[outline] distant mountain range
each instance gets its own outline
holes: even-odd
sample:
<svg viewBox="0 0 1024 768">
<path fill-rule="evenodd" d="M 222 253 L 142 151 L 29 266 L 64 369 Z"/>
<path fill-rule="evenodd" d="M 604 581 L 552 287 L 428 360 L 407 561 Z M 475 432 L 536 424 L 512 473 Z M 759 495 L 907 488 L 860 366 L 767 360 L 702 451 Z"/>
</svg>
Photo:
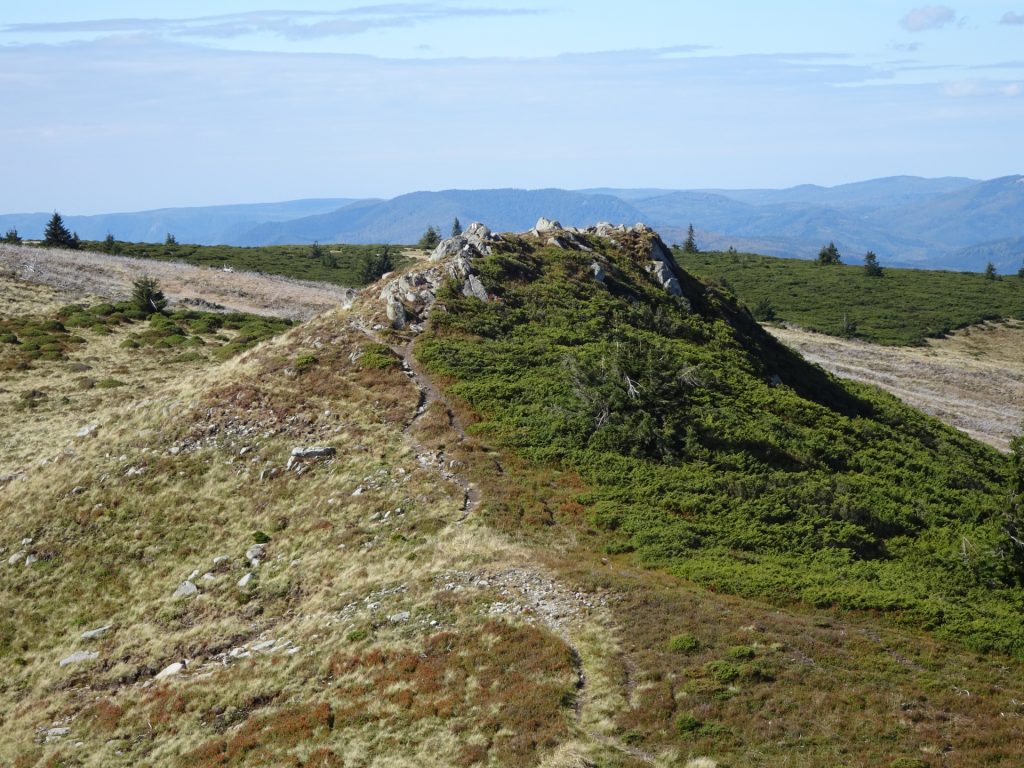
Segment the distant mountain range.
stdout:
<svg viewBox="0 0 1024 768">
<path fill-rule="evenodd" d="M 1016 272 L 1024 258 L 1024 176 L 1011 176 L 990 180 L 897 176 L 831 187 L 803 185 L 786 189 L 700 190 L 627 189 L 455 190 L 410 193 L 389 200 L 315 199 L 279 203 L 168 209 L 92 216 L 64 216 L 67 225 L 85 239 L 102 239 L 108 232 L 123 240 L 161 241 L 172 232 L 181 243 L 252 245 L 322 242 L 368 243 L 373 242 L 414 243 L 430 224 L 446 232 L 455 216 L 465 224 L 478 219 L 497 231 L 525 231 L 541 216 L 558 219 L 564 225 L 588 226 L 602 220 L 617 223 L 644 222 L 658 229 L 667 240 L 681 242 L 690 223 L 695 226 L 699 245 L 706 249 L 728 249 L 809 258 L 826 242 L 834 240 L 847 262 L 858 262 L 867 250 L 874 250 L 883 264 L 979 271 L 991 260 L 1001 272 Z M 50 213 L 0 215 L 0 231 L 16 227 L 24 237 L 39 238 Z"/>
</svg>

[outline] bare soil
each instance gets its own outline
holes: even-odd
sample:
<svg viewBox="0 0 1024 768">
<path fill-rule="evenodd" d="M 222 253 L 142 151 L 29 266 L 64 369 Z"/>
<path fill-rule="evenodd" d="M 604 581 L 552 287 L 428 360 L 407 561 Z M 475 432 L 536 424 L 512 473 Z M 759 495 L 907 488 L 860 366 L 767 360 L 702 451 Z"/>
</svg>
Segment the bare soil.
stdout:
<svg viewBox="0 0 1024 768">
<path fill-rule="evenodd" d="M 986 323 L 959 331 L 946 338 L 929 340 L 924 347 L 886 347 L 850 339 L 842 339 L 793 328 L 774 327 L 769 329 L 775 336 L 809 360 L 840 377 L 873 384 L 895 395 L 908 404 L 940 419 L 979 440 L 1006 452 L 1013 436 L 1020 434 L 1024 420 L 1024 322 L 1011 321 L 1002 323 Z"/>
</svg>

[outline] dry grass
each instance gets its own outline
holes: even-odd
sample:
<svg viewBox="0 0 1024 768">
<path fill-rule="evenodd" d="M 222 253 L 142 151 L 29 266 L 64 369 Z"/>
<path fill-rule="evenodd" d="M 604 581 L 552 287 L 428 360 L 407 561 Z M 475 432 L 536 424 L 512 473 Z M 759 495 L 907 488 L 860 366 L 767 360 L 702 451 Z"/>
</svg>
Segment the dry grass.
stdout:
<svg viewBox="0 0 1024 768">
<path fill-rule="evenodd" d="M 927 347 L 886 347 L 788 328 L 771 327 L 772 334 L 807 358 L 838 376 L 872 384 L 888 391 L 913 406 L 936 417 L 976 438 L 1005 451 L 1011 438 L 1021 432 L 1024 410 L 1024 322 L 1013 321 L 1006 323 L 989 323 L 960 331 L 943 340 L 929 340 Z"/>
<path fill-rule="evenodd" d="M 0 273 L 5 279 L 50 287 L 67 302 L 90 296 L 103 296 L 113 300 L 122 300 L 130 296 L 132 283 L 143 275 L 155 278 L 168 298 L 174 301 L 190 298 L 200 298 L 222 305 L 231 310 L 304 320 L 333 307 L 348 305 L 352 298 L 352 290 L 328 284 L 246 272 L 227 272 L 180 263 L 138 259 L 81 251 L 65 251 L 0 244 Z"/>
</svg>

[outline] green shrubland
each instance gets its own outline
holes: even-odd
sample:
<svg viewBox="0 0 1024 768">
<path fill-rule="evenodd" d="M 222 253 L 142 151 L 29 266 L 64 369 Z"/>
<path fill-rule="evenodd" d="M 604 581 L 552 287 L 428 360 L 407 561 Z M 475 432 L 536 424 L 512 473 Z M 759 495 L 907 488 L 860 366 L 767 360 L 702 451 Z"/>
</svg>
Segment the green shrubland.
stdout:
<svg viewBox="0 0 1024 768">
<path fill-rule="evenodd" d="M 646 273 L 646 236 L 630 234 L 620 250 L 595 237 L 591 244 L 606 260 L 604 285 L 592 279 L 589 254 L 540 247 L 513 238 L 475 264 L 495 301 L 484 303 L 453 288 L 438 296 L 445 308 L 418 344 L 418 353 L 434 373 L 451 378 L 450 390 L 480 415 L 476 431 L 534 461 L 579 473 L 587 487 L 577 498 L 611 553 L 632 552 L 638 561 L 721 591 L 783 603 L 885 613 L 892 621 L 926 629 L 979 650 L 997 649 L 1024 657 L 1022 572 L 1006 524 L 1009 502 L 1006 458 L 874 388 L 837 381 L 773 340 L 731 295 L 684 274 L 682 283 L 692 308 L 665 293 Z M 873 285 L 899 280 L 899 270 L 886 270 L 884 280 L 864 277 L 861 267 L 807 265 L 807 269 Z M 752 259 L 748 268 L 756 274 L 773 263 Z M 772 299 L 784 317 L 788 309 L 777 292 Z"/>
<path fill-rule="evenodd" d="M 675 251 L 683 267 L 704 280 L 727 288 L 761 320 L 787 321 L 811 330 L 839 336 L 846 335 L 851 322 L 858 338 L 887 345 L 912 345 L 966 326 L 993 319 L 1024 318 L 1024 280 L 1016 276 L 995 280 L 978 273 L 889 268 L 866 269 L 864 265 L 831 264 L 826 270 L 813 261 L 769 257 L 743 253 L 703 252 L 694 254 Z"/>
<path fill-rule="evenodd" d="M 220 245 L 196 245 L 173 243 L 136 243 L 111 240 L 103 241 L 82 241 L 81 246 L 84 250 L 117 254 L 125 257 L 184 262 L 194 265 L 265 273 L 348 286 L 361 286 L 377 278 L 384 270 L 403 267 L 408 261 L 395 246 L 375 245 L 326 244 L 243 247 Z"/>
</svg>

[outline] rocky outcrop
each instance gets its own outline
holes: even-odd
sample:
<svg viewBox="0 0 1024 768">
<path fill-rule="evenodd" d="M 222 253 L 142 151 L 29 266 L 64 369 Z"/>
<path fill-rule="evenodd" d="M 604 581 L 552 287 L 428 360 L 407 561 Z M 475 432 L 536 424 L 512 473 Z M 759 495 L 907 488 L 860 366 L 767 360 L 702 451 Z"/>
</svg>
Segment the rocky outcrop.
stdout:
<svg viewBox="0 0 1024 768">
<path fill-rule="evenodd" d="M 388 319 L 393 328 L 418 330 L 428 315 L 436 299 L 437 292 L 446 281 L 453 280 L 460 284 L 463 295 L 475 297 L 483 301 L 491 300 L 485 287 L 473 270 L 473 260 L 491 254 L 493 244 L 501 241 L 501 237 L 492 233 L 485 225 L 476 222 L 469 225 L 462 234 L 444 240 L 435 248 L 429 259 L 431 266 L 425 269 L 410 271 L 386 283 L 380 292 L 380 298 L 384 303 Z"/>
<path fill-rule="evenodd" d="M 494 244 L 504 241 L 502 236 L 494 234 L 482 223 L 474 222 L 462 233 L 442 241 L 429 256 L 430 266 L 425 269 L 412 270 L 386 282 L 380 293 L 388 321 L 393 328 L 420 331 L 435 302 L 438 290 L 446 281 L 453 280 L 460 285 L 462 294 L 485 302 L 492 300 L 473 267 L 474 260 L 492 253 Z M 595 254 L 590 269 L 596 281 L 603 284 L 606 279 L 606 264 L 602 256 L 596 251 L 592 236 L 607 238 L 616 246 L 639 240 L 648 250 L 646 269 L 670 295 L 678 297 L 686 304 L 676 266 L 669 249 L 657 234 L 647 225 L 637 224 L 631 228 L 603 222 L 588 228 L 564 227 L 556 220 L 541 217 L 532 229 L 519 236 L 538 239 L 547 247 Z"/>
</svg>

